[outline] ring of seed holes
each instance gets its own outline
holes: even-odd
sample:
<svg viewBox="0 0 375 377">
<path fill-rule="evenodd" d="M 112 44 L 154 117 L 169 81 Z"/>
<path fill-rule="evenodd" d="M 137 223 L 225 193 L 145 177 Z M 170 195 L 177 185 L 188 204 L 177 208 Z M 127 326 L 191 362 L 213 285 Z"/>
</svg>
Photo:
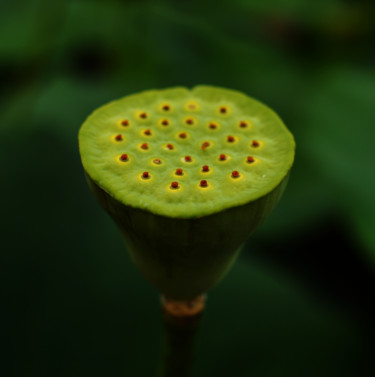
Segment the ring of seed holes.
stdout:
<svg viewBox="0 0 375 377">
<path fill-rule="evenodd" d="M 197 124 L 197 120 L 194 116 L 190 115 L 183 118 L 183 123 L 189 126 L 193 126 Z M 146 121 L 149 117 L 148 111 L 141 111 L 136 114 L 136 119 Z M 185 104 L 185 108 L 191 111 L 195 111 L 199 109 L 199 105 L 193 102 L 189 102 Z M 167 103 L 158 106 L 160 110 L 167 115 L 171 111 L 172 107 Z M 217 113 L 223 115 L 227 115 L 230 111 L 228 106 L 222 105 L 217 109 Z M 141 179 L 145 181 L 149 180 L 152 177 L 148 171 L 143 171 L 140 175 Z M 166 118 L 161 118 L 158 122 L 160 126 L 167 127 L 170 125 L 170 121 Z M 213 131 L 218 129 L 219 122 L 213 121 L 208 124 L 209 130 Z M 171 181 L 169 188 L 173 190 L 177 190 L 181 187 L 178 181 Z M 245 129 L 249 127 L 248 121 L 242 120 L 238 122 L 238 127 L 241 129 Z M 233 180 L 235 180 L 242 176 L 238 170 L 233 170 L 230 175 Z M 228 135 L 226 139 L 227 143 L 231 144 L 236 142 L 237 140 L 236 136 Z M 129 162 L 129 156 L 127 153 L 123 153 L 119 158 L 121 162 Z M 184 175 L 183 168 L 175 168 L 174 175 L 178 177 Z M 186 139 L 189 134 L 185 131 L 178 131 L 178 138 L 182 139 Z M 115 143 L 124 141 L 124 136 L 120 133 L 114 136 Z M 121 125 L 125 130 L 131 123 L 129 119 L 123 119 Z M 153 134 L 152 129 L 148 128 L 142 131 L 144 136 L 149 137 Z M 211 171 L 210 165 L 203 165 L 200 171 L 203 173 L 207 173 Z M 246 156 L 245 163 L 252 164 L 256 161 L 254 157 L 249 155 L 250 156 Z M 200 187 L 205 188 L 209 186 L 207 179 L 202 179 L 199 183 Z M 257 140 L 252 140 L 250 144 L 252 148 L 256 148 L 260 147 L 260 142 Z M 228 158 L 227 154 L 221 153 L 218 157 L 218 161 L 226 161 Z M 138 147 L 142 150 L 148 150 L 149 146 L 147 142 L 144 142 Z M 207 141 L 201 144 L 201 148 L 204 150 L 210 147 L 211 143 Z M 172 143 L 167 143 L 164 148 L 168 150 L 174 150 L 175 148 Z M 152 162 L 156 165 L 161 165 L 163 160 L 159 158 L 155 158 Z M 188 163 L 192 161 L 191 156 L 187 155 L 183 157 L 183 161 Z"/>
</svg>

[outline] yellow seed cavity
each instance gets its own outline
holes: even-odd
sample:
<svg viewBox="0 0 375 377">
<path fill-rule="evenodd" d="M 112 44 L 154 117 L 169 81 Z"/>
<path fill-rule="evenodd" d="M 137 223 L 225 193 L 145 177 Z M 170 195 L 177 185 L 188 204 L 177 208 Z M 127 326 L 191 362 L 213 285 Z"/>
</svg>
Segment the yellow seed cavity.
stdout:
<svg viewBox="0 0 375 377">
<path fill-rule="evenodd" d="M 179 132 L 175 134 L 175 138 L 181 141 L 186 140 L 190 138 L 190 133 L 189 133 L 185 131 L 179 131 Z"/>
<path fill-rule="evenodd" d="M 187 155 L 182 157 L 181 158 L 180 160 L 184 163 L 187 164 L 192 164 L 196 162 L 195 158 L 191 157 L 193 156 Z M 190 158 L 187 158 L 188 157 Z"/>
<path fill-rule="evenodd" d="M 147 111 L 143 110 L 139 110 L 134 113 L 135 120 L 136 118 L 139 121 L 145 122 L 150 120 L 150 115 Z"/>
<path fill-rule="evenodd" d="M 129 119 L 125 118 L 117 120 L 116 124 L 117 124 L 118 129 L 122 131 L 130 128 L 131 126 L 132 128 L 132 123 Z M 126 121 L 127 124 L 125 125 L 122 123 Z"/>
<path fill-rule="evenodd" d="M 206 177 L 213 174 L 214 168 L 211 166 L 209 166 L 209 170 L 207 171 L 203 171 L 202 167 L 200 168 L 199 173 L 202 177 Z"/>
<path fill-rule="evenodd" d="M 172 192 L 170 193 L 175 193 L 183 191 L 183 187 L 180 183 L 179 181 L 178 183 L 178 187 L 174 188 L 175 187 L 171 187 L 171 181 L 166 187 L 167 191 Z"/>
<path fill-rule="evenodd" d="M 163 144 L 163 149 L 164 149 L 171 152 L 175 152 L 177 149 L 175 145 L 170 143 L 165 143 L 167 144 Z"/>
<path fill-rule="evenodd" d="M 111 140 L 115 143 L 122 143 L 126 140 L 125 139 L 124 135 L 120 134 L 115 134 L 111 136 Z M 121 138 L 118 137 L 121 135 Z"/>
<path fill-rule="evenodd" d="M 216 112 L 219 115 L 223 117 L 229 116 L 232 112 L 232 110 L 230 106 L 226 104 L 221 104 L 221 105 L 217 107 Z"/>
<path fill-rule="evenodd" d="M 173 106 L 168 102 L 163 102 L 159 104 L 157 108 L 158 108 L 158 111 L 163 113 L 165 114 L 169 114 L 173 112 L 174 110 Z"/>
<path fill-rule="evenodd" d="M 199 145 L 198 145 L 202 150 L 206 150 L 212 148 L 214 144 L 212 140 L 203 140 L 205 141 L 201 141 Z"/>
<path fill-rule="evenodd" d="M 221 154 L 217 157 L 217 161 L 220 163 L 228 163 L 231 159 L 232 157 L 228 154 Z M 222 158 L 223 155 L 225 155 L 225 159 Z"/>
<path fill-rule="evenodd" d="M 165 128 L 170 127 L 172 125 L 172 121 L 168 118 L 164 117 L 166 118 L 160 118 L 157 123 L 159 127 Z"/>
<path fill-rule="evenodd" d="M 240 136 L 228 135 L 225 139 L 226 143 L 229 145 L 233 145 L 237 143 L 240 139 Z"/>
<path fill-rule="evenodd" d="M 130 155 L 127 152 L 127 160 L 121 160 L 121 156 L 125 153 L 120 153 L 115 156 L 115 160 L 119 165 L 124 166 L 128 166 L 132 163 L 132 159 Z"/>
<path fill-rule="evenodd" d="M 152 157 L 154 158 L 150 159 L 150 164 L 154 166 L 158 166 L 158 167 L 162 165 L 163 165 L 164 162 L 159 158 L 157 157 Z"/>
<path fill-rule="evenodd" d="M 190 100 L 186 102 L 184 106 L 185 110 L 191 112 L 196 112 L 200 110 L 200 105 L 197 101 L 193 100 Z"/>
<path fill-rule="evenodd" d="M 213 191 L 213 186 L 211 182 L 207 181 L 207 186 L 201 186 L 201 181 L 198 181 L 197 186 L 196 184 L 196 188 L 202 192 L 206 192 L 206 193 L 211 191 L 212 189 Z"/>
<path fill-rule="evenodd" d="M 147 152 L 151 150 L 151 147 L 149 143 L 139 143 L 137 146 L 139 150 L 143 152 Z"/>
<path fill-rule="evenodd" d="M 137 175 L 138 180 L 143 183 L 148 183 L 154 180 L 153 174 L 150 174 L 149 172 L 148 178 L 144 178 L 143 176 L 143 172 L 142 172 Z"/>
<path fill-rule="evenodd" d="M 247 167 L 248 168 L 256 165 L 260 163 L 259 159 L 253 156 L 252 156 L 254 160 L 255 161 L 249 162 L 248 163 L 248 158 L 247 155 L 243 161 L 243 165 Z"/>
<path fill-rule="evenodd" d="M 243 119 L 238 122 L 237 127 L 238 128 L 245 131 L 245 130 L 249 130 L 253 128 L 253 124 L 252 120 L 248 119 Z"/>
<path fill-rule="evenodd" d="M 255 139 L 250 140 L 249 144 L 248 144 L 250 149 L 253 150 L 259 150 L 263 147 L 265 143 L 262 141 L 258 139 L 254 138 Z"/>
<path fill-rule="evenodd" d="M 221 127 L 220 123 L 215 120 L 210 120 L 212 121 L 207 122 L 207 128 L 211 131 L 219 130 Z"/>
<path fill-rule="evenodd" d="M 141 130 L 140 129 L 139 134 L 141 137 L 150 138 L 154 135 L 154 131 L 150 129 L 146 128 L 145 128 Z"/>
<path fill-rule="evenodd" d="M 182 174 L 177 174 L 177 169 L 180 169 L 178 168 L 172 171 L 170 175 L 173 179 L 177 180 L 178 179 L 185 179 L 187 175 L 186 171 L 184 170 L 183 169 Z"/>
<path fill-rule="evenodd" d="M 196 117 L 192 116 L 188 116 L 184 118 L 183 117 L 182 123 L 186 126 L 196 126 L 198 123 L 198 121 Z"/>
<path fill-rule="evenodd" d="M 239 171 L 238 170 L 239 175 L 236 177 L 233 176 L 233 171 L 228 174 L 229 181 L 230 179 L 233 182 L 237 182 L 242 180 L 243 178 L 244 180 L 244 176 L 243 172 Z"/>
</svg>

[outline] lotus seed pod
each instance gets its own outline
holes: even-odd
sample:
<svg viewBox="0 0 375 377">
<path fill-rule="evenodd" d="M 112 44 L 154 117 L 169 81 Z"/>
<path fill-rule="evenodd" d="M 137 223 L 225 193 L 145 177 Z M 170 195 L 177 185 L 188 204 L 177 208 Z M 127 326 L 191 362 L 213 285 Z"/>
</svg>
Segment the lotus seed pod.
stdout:
<svg viewBox="0 0 375 377">
<path fill-rule="evenodd" d="M 285 188 L 294 157 L 295 144 L 293 137 L 278 116 L 266 106 L 242 93 L 217 87 L 198 86 L 191 89 L 180 87 L 147 91 L 114 101 L 94 111 L 83 124 L 79 133 L 79 143 L 81 158 L 89 185 L 100 203 L 119 226 L 133 260 L 145 277 L 167 297 L 173 299 L 191 299 L 205 292 L 222 278 L 235 260 L 242 246 L 252 233 L 274 209 Z"/>
</svg>

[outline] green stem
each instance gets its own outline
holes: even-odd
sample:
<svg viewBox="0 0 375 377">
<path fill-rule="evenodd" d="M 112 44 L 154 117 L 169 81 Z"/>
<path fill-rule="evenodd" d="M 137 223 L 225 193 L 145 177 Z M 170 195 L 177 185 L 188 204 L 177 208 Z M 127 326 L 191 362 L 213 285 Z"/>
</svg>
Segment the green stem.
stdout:
<svg viewBox="0 0 375 377">
<path fill-rule="evenodd" d="M 170 301 L 163 298 L 162 299 L 164 326 L 163 344 L 162 351 L 163 352 L 161 362 L 159 366 L 158 373 L 158 377 L 188 377 L 190 372 L 193 360 L 193 354 L 197 332 L 203 312 L 204 302 L 204 295 L 193 301 Z"/>
</svg>

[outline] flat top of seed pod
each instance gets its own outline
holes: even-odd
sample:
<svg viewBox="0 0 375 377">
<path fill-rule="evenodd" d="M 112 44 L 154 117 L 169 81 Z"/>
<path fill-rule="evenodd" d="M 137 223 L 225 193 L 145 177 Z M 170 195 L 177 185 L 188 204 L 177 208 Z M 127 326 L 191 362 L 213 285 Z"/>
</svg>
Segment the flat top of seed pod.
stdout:
<svg viewBox="0 0 375 377">
<path fill-rule="evenodd" d="M 182 87 L 146 91 L 119 99 L 99 108 L 90 115 L 81 127 L 79 134 L 79 144 L 82 162 L 86 172 L 98 185 L 113 197 L 124 204 L 168 217 L 188 218 L 204 216 L 232 207 L 242 205 L 260 198 L 274 189 L 288 173 L 293 163 L 295 146 L 293 137 L 276 113 L 263 104 L 239 92 L 222 88 L 206 86 L 196 86 L 192 90 Z"/>
</svg>

